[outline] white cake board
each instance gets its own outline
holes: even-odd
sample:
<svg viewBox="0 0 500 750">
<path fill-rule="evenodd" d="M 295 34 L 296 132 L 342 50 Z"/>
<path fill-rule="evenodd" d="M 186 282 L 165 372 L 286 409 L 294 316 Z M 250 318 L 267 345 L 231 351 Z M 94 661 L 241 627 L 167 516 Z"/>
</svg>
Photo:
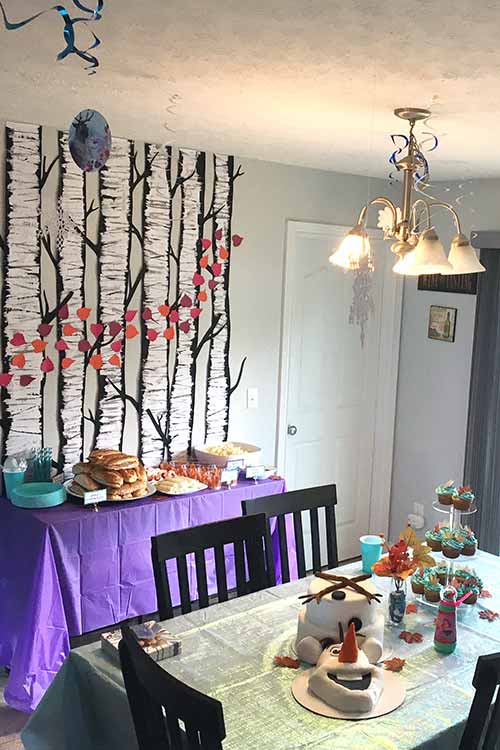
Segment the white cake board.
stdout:
<svg viewBox="0 0 500 750">
<path fill-rule="evenodd" d="M 311 712 L 328 718 L 354 720 L 354 721 L 375 718 L 385 715 L 393 711 L 403 704 L 406 696 L 406 689 L 402 681 L 392 672 L 384 669 L 384 688 L 380 700 L 371 712 L 357 714 L 344 712 L 331 707 L 311 692 L 308 687 L 309 678 L 313 670 L 309 669 L 300 673 L 293 682 L 291 687 L 293 696 L 298 703 Z"/>
</svg>

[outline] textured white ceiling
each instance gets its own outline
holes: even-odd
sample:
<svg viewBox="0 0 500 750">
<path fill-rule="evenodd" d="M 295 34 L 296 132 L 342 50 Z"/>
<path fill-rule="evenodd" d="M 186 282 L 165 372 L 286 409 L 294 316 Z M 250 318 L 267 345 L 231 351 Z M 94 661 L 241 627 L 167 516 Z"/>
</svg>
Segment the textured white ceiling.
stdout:
<svg viewBox="0 0 500 750">
<path fill-rule="evenodd" d="M 101 68 L 96 76 L 87 77 L 75 55 L 59 64 L 54 57 L 62 47 L 62 21 L 53 11 L 20 31 L 0 31 L 0 117 L 65 126 L 80 109 L 93 106 L 104 113 L 116 135 L 204 148 L 246 156 L 345 172 L 386 176 L 391 146 L 387 135 L 402 129 L 391 113 L 394 106 L 430 106 L 436 116 L 430 121 L 438 133 L 445 133 L 430 160 L 434 179 L 500 176 L 497 139 L 500 110 L 500 46 L 498 39 L 500 12 L 497 0 L 385 0 L 106 0 L 104 18 L 95 27 L 104 43 L 99 50 Z M 49 0 L 3 0 L 10 19 L 17 20 L 48 6 Z"/>
</svg>

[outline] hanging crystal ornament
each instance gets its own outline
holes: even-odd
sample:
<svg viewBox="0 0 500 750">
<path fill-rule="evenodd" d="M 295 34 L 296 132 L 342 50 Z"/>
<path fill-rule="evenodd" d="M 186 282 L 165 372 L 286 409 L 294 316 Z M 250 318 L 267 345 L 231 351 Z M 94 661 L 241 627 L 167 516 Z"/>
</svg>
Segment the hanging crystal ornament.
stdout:
<svg viewBox="0 0 500 750">
<path fill-rule="evenodd" d="M 374 314 L 375 308 L 372 295 L 373 277 L 373 264 L 369 256 L 365 256 L 360 260 L 358 268 L 354 271 L 353 292 L 353 297 L 349 313 L 349 324 L 359 326 L 360 330 L 360 339 L 362 348 L 364 347 L 366 336 L 366 326 L 370 316 Z"/>
</svg>

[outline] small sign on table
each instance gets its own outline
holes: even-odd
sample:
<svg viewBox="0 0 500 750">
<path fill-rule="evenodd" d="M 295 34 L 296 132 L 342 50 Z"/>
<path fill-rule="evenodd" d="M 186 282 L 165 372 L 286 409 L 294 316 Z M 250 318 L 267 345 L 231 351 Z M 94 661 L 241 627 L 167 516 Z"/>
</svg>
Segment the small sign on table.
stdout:
<svg viewBox="0 0 500 750">
<path fill-rule="evenodd" d="M 107 501 L 107 491 L 105 488 L 98 490 L 85 492 L 83 496 L 83 502 L 84 506 L 93 505 L 103 502 Z"/>
</svg>

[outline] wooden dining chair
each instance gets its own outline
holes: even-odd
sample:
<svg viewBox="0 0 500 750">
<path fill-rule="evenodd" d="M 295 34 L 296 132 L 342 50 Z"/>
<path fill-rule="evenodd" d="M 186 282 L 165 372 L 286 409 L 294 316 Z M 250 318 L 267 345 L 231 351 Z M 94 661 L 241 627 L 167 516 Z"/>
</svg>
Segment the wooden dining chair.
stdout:
<svg viewBox="0 0 500 750">
<path fill-rule="evenodd" d="M 473 685 L 476 691 L 458 750 L 497 750 L 500 746 L 500 652 L 495 654 L 480 656 L 477 663 L 473 680 Z"/>
<path fill-rule="evenodd" d="M 242 501 L 242 511 L 244 516 L 264 513 L 267 519 L 266 532 L 266 547 L 267 565 L 272 586 L 276 584 L 276 575 L 273 552 L 270 523 L 271 519 L 276 519 L 281 567 L 281 583 L 290 582 L 290 568 L 286 522 L 286 515 L 293 514 L 293 522 L 297 561 L 298 575 L 300 579 L 307 575 L 306 567 L 302 512 L 309 510 L 313 571 L 321 570 L 319 510 L 324 508 L 325 514 L 326 544 L 328 568 L 338 567 L 338 559 L 335 512 L 337 500 L 336 485 L 332 484 Z"/>
<path fill-rule="evenodd" d="M 225 559 L 224 545 L 233 545 L 236 580 L 236 595 L 241 596 L 270 586 L 266 566 L 265 542 L 266 534 L 266 520 L 263 514 L 247 518 L 239 517 L 201 525 L 165 533 L 152 538 L 152 559 L 156 588 L 160 620 L 171 619 L 174 615 L 170 585 L 166 567 L 167 560 L 176 560 L 181 609 L 183 614 L 193 611 L 193 603 L 190 592 L 189 583 L 187 555 L 194 554 L 199 609 L 206 607 L 213 602 L 209 599 L 205 550 L 213 550 L 214 554 L 218 601 L 228 601 L 229 593 Z"/>
<path fill-rule="evenodd" d="M 226 737 L 222 703 L 190 687 L 169 674 L 144 652 L 132 630 L 125 626 L 122 630 L 122 639 L 119 645 L 120 660 L 128 699 L 136 732 L 139 750 L 222 750 L 222 740 Z"/>
</svg>

